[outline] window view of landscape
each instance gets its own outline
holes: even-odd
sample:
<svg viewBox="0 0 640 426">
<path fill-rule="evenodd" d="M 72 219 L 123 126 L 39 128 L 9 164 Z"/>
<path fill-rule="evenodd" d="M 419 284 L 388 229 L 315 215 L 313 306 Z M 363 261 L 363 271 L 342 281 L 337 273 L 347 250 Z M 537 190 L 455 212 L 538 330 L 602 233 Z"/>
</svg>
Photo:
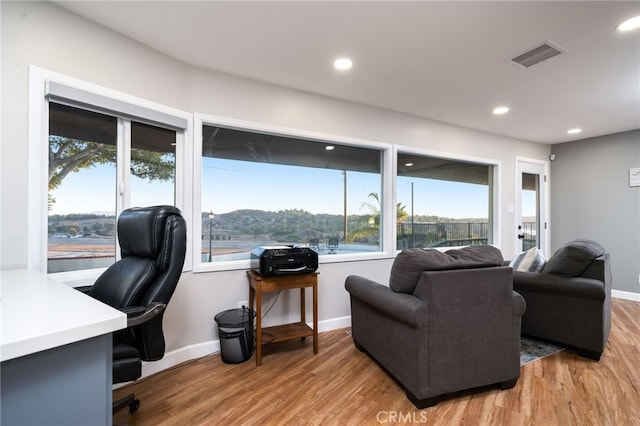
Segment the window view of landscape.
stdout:
<svg viewBox="0 0 640 426">
<path fill-rule="evenodd" d="M 199 259 L 204 263 L 248 259 L 253 248 L 263 245 L 305 245 L 327 255 L 381 251 L 382 150 L 372 148 L 204 125 L 201 164 L 201 247 Z M 50 103 L 49 171 L 48 273 L 105 267 L 115 261 L 117 200 L 125 192 L 131 206 L 175 204 L 176 132 L 128 120 L 131 144 L 128 155 L 121 151 L 117 129 L 126 119 Z M 397 248 L 455 246 L 491 243 L 492 166 L 404 153 L 397 153 L 396 216 L 386 219 L 396 224 Z M 120 166 L 129 172 L 128 187 L 120 188 L 116 173 Z"/>
<path fill-rule="evenodd" d="M 322 253 L 370 252 L 380 250 L 380 212 L 379 197 L 381 185 L 381 152 L 377 150 L 210 126 L 203 126 L 202 182 L 202 234 L 202 262 L 213 262 L 248 259 L 253 248 L 263 245 L 299 245 L 310 246 Z M 329 247 L 330 240 L 337 241 L 338 247 Z"/>
<path fill-rule="evenodd" d="M 129 187 L 122 187 L 118 195 L 117 168 L 125 168 L 123 152 L 118 152 L 118 117 L 93 112 L 50 102 L 49 144 L 48 223 L 47 263 L 49 273 L 107 267 L 115 261 L 116 251 L 116 198 L 126 192 L 130 198 L 130 205 L 174 204 L 175 158 L 176 131 L 128 120 L 131 144 L 129 166 Z"/>
<path fill-rule="evenodd" d="M 491 195 L 493 190 L 491 186 L 493 170 L 492 166 L 398 152 L 397 163 L 397 197 L 398 201 L 397 228 L 397 249 L 412 248 L 460 246 L 491 243 L 490 214 Z"/>
</svg>

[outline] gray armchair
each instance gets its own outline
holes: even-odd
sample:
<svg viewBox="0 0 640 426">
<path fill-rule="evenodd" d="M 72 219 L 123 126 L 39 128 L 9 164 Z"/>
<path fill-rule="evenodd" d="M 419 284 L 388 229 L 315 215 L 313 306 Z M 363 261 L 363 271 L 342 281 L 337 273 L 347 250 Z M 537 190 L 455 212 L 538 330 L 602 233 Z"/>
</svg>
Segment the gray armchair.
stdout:
<svg viewBox="0 0 640 426">
<path fill-rule="evenodd" d="M 425 408 L 436 404 L 441 395 L 486 385 L 498 384 L 503 390 L 515 386 L 520 373 L 520 320 L 525 307 L 524 299 L 512 290 L 512 269 L 505 267 L 499 250 L 490 246 L 473 246 L 444 253 L 434 250 L 408 249 L 399 253 L 392 267 L 390 285 L 386 286 L 359 276 L 349 276 L 344 284 L 351 297 L 352 336 L 356 347 L 367 352 L 404 388 L 409 399 L 419 408 Z"/>
<path fill-rule="evenodd" d="M 590 359 L 599 360 L 605 348 L 611 325 L 611 288 L 612 282 L 609 255 L 598 242 L 587 240 L 574 240 L 559 248 L 547 262 L 541 273 L 514 271 L 514 289 L 526 299 L 527 309 L 522 319 L 522 334 L 553 341 L 572 347 L 581 355 Z"/>
</svg>

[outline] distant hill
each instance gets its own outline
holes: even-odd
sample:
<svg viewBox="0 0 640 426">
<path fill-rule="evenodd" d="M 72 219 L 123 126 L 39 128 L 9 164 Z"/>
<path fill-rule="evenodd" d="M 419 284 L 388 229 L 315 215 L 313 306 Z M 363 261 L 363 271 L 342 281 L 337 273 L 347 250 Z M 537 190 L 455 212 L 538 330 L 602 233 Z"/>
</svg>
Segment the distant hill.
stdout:
<svg viewBox="0 0 640 426">
<path fill-rule="evenodd" d="M 334 214 L 315 214 L 299 209 L 275 211 L 267 211 L 252 209 L 245 209 L 215 215 L 212 223 L 211 234 L 214 239 L 267 239 L 279 241 L 307 241 L 313 238 L 325 238 L 344 235 L 344 216 Z M 85 214 L 49 215 L 49 235 L 115 237 L 115 216 L 111 214 L 103 215 L 92 213 Z M 349 215 L 347 219 L 347 231 L 354 241 L 366 242 L 377 238 L 379 218 L 368 215 Z M 486 223 L 487 219 L 472 218 L 468 219 L 456 219 L 433 216 L 418 215 L 414 217 L 414 223 Z M 209 212 L 202 212 L 202 236 L 208 239 L 209 229 Z M 410 223 L 412 218 L 406 217 L 403 222 Z"/>
<path fill-rule="evenodd" d="M 115 215 L 108 216 L 91 213 L 91 214 L 50 215 L 48 219 L 48 235 L 76 236 L 115 237 Z"/>
</svg>

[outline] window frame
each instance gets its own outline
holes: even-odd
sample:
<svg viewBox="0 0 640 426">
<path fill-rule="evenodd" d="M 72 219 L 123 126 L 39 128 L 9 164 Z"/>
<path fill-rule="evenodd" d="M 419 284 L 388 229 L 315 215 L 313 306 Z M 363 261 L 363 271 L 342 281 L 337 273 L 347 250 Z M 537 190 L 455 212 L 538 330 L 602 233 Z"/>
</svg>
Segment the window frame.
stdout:
<svg viewBox="0 0 640 426">
<path fill-rule="evenodd" d="M 396 145 L 394 152 L 393 196 L 394 200 L 394 206 L 396 205 L 397 185 L 397 159 L 399 153 L 449 160 L 492 166 L 491 181 L 491 189 L 489 192 L 489 215 L 488 222 L 490 227 L 491 245 L 497 246 L 501 240 L 501 217 L 499 207 L 501 204 L 501 181 L 500 177 L 502 166 L 502 161 L 490 158 L 465 155 L 400 145 Z M 394 226 L 393 239 L 396 254 L 402 250 L 397 249 L 397 227 Z M 462 248 L 460 247 L 446 247 L 437 249 L 444 251 L 454 248 Z"/>
<path fill-rule="evenodd" d="M 193 117 L 190 113 L 110 89 L 71 77 L 34 66 L 29 66 L 28 113 L 28 196 L 27 219 L 28 223 L 27 238 L 27 268 L 47 273 L 47 232 L 48 210 L 47 205 L 48 184 L 47 179 L 49 132 L 49 103 L 54 102 L 108 114 L 110 105 L 112 115 L 118 117 L 119 144 L 118 149 L 125 148 L 123 161 L 128 164 L 130 157 L 130 133 L 124 138 L 126 123 L 132 120 L 170 128 L 176 131 L 175 206 L 181 209 L 186 220 L 191 217 L 192 198 L 190 169 L 193 156 L 192 147 Z M 90 285 L 107 268 L 92 269 L 53 273 L 48 275 L 73 286 Z M 115 206 L 117 214 L 128 207 L 129 191 L 125 190 L 122 195 L 118 189 Z M 129 190 L 129 175 L 118 171 L 118 182 L 114 182 L 116 189 L 120 182 Z M 184 270 L 191 270 L 191 252 L 188 246 Z M 65 94 L 61 97 L 50 92 L 52 85 L 56 85 L 58 92 Z M 86 103 L 92 99 L 97 100 L 97 107 Z M 175 128 L 177 122 L 187 127 Z M 191 231 L 188 225 L 188 239 Z M 120 250 L 116 250 L 116 259 Z"/>
<path fill-rule="evenodd" d="M 308 139 L 340 145 L 347 145 L 378 150 L 381 152 L 381 194 L 382 192 L 380 250 L 375 252 L 323 255 L 319 256 L 319 264 L 391 258 L 395 255 L 394 244 L 388 231 L 388 223 L 394 223 L 396 219 L 388 220 L 395 217 L 392 201 L 392 194 L 394 159 L 395 157 L 392 144 L 293 128 L 199 113 L 194 113 L 193 174 L 194 178 L 193 187 L 194 196 L 192 221 L 193 235 L 191 247 L 194 273 L 250 269 L 250 259 L 214 262 L 202 262 L 200 256 L 194 255 L 200 253 L 202 220 L 201 216 L 202 202 L 201 198 L 202 182 L 202 129 L 203 125 L 224 127 L 237 130 L 281 135 L 285 137 Z"/>
</svg>

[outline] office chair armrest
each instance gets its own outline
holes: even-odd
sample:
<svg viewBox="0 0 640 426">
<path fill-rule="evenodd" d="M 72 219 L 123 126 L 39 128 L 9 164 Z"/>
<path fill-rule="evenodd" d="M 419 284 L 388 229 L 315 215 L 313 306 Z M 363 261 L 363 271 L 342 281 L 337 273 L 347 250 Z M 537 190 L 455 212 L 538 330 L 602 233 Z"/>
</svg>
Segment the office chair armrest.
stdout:
<svg viewBox="0 0 640 426">
<path fill-rule="evenodd" d="M 137 317 L 144 314 L 145 310 L 145 306 L 131 306 L 129 307 L 120 309 L 123 313 L 127 314 L 127 319 Z"/>
<path fill-rule="evenodd" d="M 85 286 L 75 287 L 74 286 L 75 290 L 79 291 L 84 294 L 88 294 L 92 288 L 93 286 L 91 285 L 89 286 Z"/>
<path fill-rule="evenodd" d="M 158 315 L 164 311 L 167 305 L 165 304 L 154 302 L 145 308 L 143 307 L 133 307 L 121 310 L 127 314 L 127 327 L 131 327 L 139 325 L 144 323 L 150 320 Z"/>
</svg>

